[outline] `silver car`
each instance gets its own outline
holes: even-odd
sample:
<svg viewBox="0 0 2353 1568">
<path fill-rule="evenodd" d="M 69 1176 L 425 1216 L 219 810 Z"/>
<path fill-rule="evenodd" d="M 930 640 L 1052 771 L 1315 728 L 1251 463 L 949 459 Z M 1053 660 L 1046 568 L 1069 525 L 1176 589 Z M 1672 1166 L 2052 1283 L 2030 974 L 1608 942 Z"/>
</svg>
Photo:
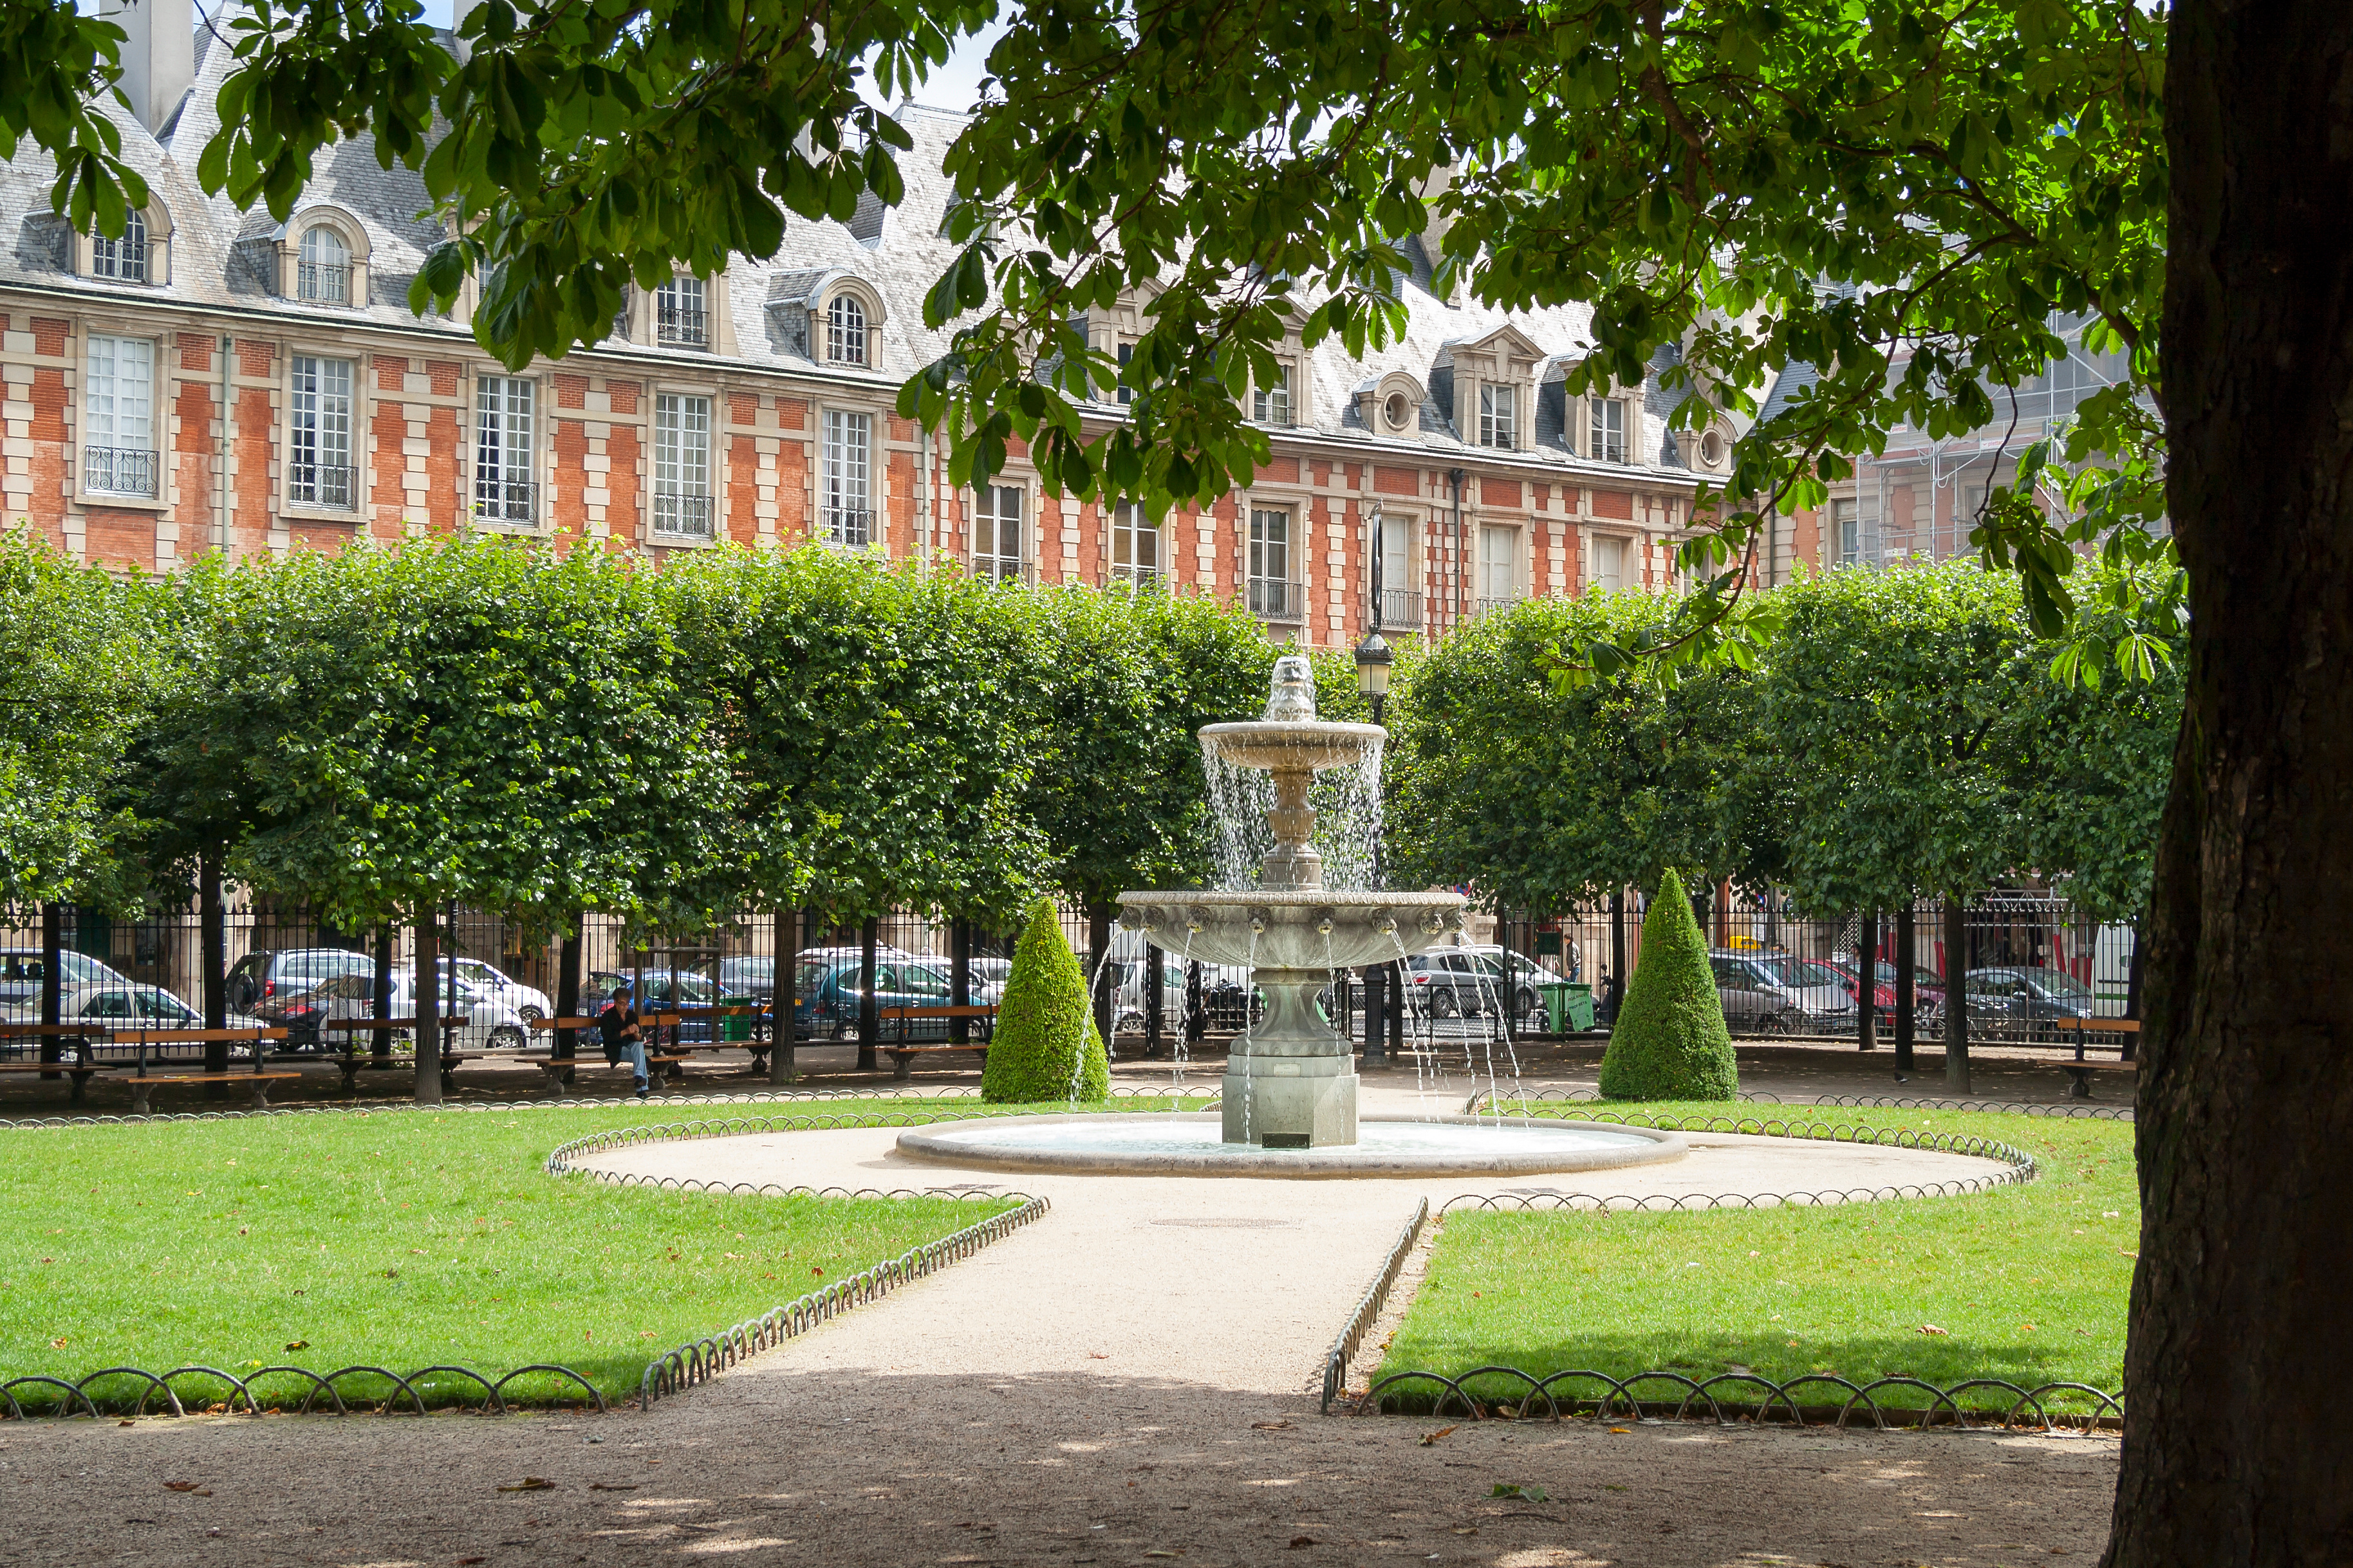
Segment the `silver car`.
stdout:
<svg viewBox="0 0 2353 1568">
<path fill-rule="evenodd" d="M 1781 952 L 1715 951 L 1709 955 L 1727 1025 L 1757 1033 L 1851 1032 L 1856 1027 L 1856 1005 L 1840 975 L 1824 965 Z"/>
<path fill-rule="evenodd" d="M 174 1033 L 205 1028 L 202 1012 L 175 994 L 158 986 L 118 979 L 108 983 L 67 984 L 60 993 L 59 1022 L 69 1025 L 82 1024 L 116 1031 L 134 1031 L 143 1027 Z M 195 1041 L 150 1046 L 146 1054 L 150 1061 L 203 1059 L 208 1047 Z M 131 1060 L 140 1053 L 136 1036 L 127 1040 L 89 1047 L 90 1055 L 96 1060 Z M 29 1023 L 38 1018 L 37 996 L 31 1004 L 11 1004 L 1 1009 L 10 1022 Z M 10 1038 L 5 1048 L 25 1060 L 38 1057 L 39 1040 L 29 1037 Z M 234 1030 L 264 1027 L 264 1021 L 248 1015 L 229 1014 L 224 1026 Z M 250 1058 L 250 1046 L 232 1045 L 230 1055 Z"/>
</svg>

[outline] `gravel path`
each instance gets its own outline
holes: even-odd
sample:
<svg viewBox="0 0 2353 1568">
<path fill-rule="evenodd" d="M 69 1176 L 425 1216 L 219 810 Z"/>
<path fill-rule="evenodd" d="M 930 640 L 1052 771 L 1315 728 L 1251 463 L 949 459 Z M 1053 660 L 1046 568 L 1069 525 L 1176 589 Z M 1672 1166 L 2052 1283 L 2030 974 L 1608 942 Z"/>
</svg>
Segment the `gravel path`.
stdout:
<svg viewBox="0 0 2353 1568">
<path fill-rule="evenodd" d="M 1 1563 L 314 1563 L 374 1568 L 459 1564 L 839 1562 L 849 1563 L 1475 1563 L 1507 1568 L 1566 1565 L 1933 1564 L 1946 1568 L 2090 1560 L 2105 1542 L 2116 1456 L 2111 1441 L 1941 1433 L 1848 1434 L 1655 1426 L 1459 1424 L 1425 1444 L 1436 1423 L 1318 1416 L 1310 1389 L 1327 1345 L 1419 1196 L 1553 1185 L 1596 1192 L 1718 1192 L 1876 1185 L 1986 1171 L 1985 1163 L 1906 1151 L 1697 1136 L 1684 1163 L 1571 1177 L 1331 1183 L 974 1176 L 974 1184 L 1048 1193 L 1052 1214 L 978 1256 L 642 1415 L 149 1420 L 0 1426 Z M 879 1186 L 952 1184 L 956 1172 L 898 1161 L 887 1131 L 748 1136 L 613 1152 L 598 1163 L 630 1172 Z"/>
</svg>

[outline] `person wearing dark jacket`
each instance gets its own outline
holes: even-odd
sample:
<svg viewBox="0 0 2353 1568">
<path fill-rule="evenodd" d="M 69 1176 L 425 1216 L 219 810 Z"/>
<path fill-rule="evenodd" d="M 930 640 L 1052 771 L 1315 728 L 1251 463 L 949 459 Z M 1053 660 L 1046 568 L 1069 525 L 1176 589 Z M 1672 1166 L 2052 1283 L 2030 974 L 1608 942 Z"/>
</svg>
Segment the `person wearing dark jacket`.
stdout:
<svg viewBox="0 0 2353 1568">
<path fill-rule="evenodd" d="M 643 1031 L 630 985 L 626 980 L 616 989 L 598 1018 L 598 1027 L 607 1065 L 617 1066 L 627 1059 L 634 1069 L 636 1096 L 642 1100 L 649 1094 L 649 1067 L 644 1046 Z"/>
</svg>

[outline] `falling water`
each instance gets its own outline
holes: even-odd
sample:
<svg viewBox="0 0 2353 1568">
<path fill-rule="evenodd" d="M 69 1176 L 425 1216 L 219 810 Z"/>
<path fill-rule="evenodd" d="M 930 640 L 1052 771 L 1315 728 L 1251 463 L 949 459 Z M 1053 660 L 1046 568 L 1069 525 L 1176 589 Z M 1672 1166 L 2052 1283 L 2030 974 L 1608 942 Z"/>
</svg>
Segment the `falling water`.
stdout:
<svg viewBox="0 0 2353 1568">
<path fill-rule="evenodd" d="M 1108 977 L 1116 972 L 1117 967 L 1107 952 L 1097 966 L 1090 994 L 1089 1019 L 1091 1024 L 1101 1011 L 1100 1004 Z M 1082 1036 L 1080 1048 L 1075 1052 L 1069 1088 L 1068 1103 L 1076 1109 L 1083 1085 L 1084 1051 Z M 1107 1036 L 1104 1040 L 1107 1068 L 1111 1055 L 1111 1039 Z M 1117 1026 L 1114 1005 L 1113 1029 Z"/>
<path fill-rule="evenodd" d="M 1433 1059 L 1434 1021 L 1425 1033 L 1428 1008 L 1415 1005 L 1418 999 L 1409 982 L 1409 956 L 1393 922 L 1387 933 L 1397 950 L 1398 960 L 1398 983 L 1402 989 L 1403 1009 L 1408 1024 L 1408 1048 L 1415 1061 L 1420 1120 L 1433 1120 L 1430 1095 L 1437 1067 Z"/>
<path fill-rule="evenodd" d="M 1375 850 L 1382 826 L 1380 743 L 1376 740 L 1356 764 L 1322 770 L 1316 775 L 1308 799 L 1318 816 L 1312 843 L 1324 860 L 1324 886 L 1337 891 L 1372 890 Z M 1230 763 L 1204 742 L 1203 759 L 1211 817 L 1216 829 L 1217 887 L 1230 891 L 1258 887 L 1263 858 L 1275 846 L 1265 815 L 1275 805 L 1271 773 Z"/>
</svg>

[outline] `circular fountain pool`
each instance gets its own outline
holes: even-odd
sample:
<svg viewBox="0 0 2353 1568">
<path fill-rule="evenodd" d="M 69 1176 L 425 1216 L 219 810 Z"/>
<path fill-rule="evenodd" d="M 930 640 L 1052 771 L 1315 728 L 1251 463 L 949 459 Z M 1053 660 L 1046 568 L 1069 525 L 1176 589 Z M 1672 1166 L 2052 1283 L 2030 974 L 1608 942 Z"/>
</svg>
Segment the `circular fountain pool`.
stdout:
<svg viewBox="0 0 2353 1568">
<path fill-rule="evenodd" d="M 1309 1179 L 1543 1173 L 1610 1168 L 1679 1160 L 1688 1150 L 1683 1136 L 1674 1132 L 1514 1119 L 1370 1117 L 1361 1118 L 1356 1144 L 1279 1150 L 1224 1142 L 1219 1113 L 1119 1114 L 1026 1116 L 925 1127 L 902 1133 L 896 1142 L 901 1154 L 927 1163 L 1005 1171 L 1138 1175 L 1268 1177 Z"/>
</svg>

